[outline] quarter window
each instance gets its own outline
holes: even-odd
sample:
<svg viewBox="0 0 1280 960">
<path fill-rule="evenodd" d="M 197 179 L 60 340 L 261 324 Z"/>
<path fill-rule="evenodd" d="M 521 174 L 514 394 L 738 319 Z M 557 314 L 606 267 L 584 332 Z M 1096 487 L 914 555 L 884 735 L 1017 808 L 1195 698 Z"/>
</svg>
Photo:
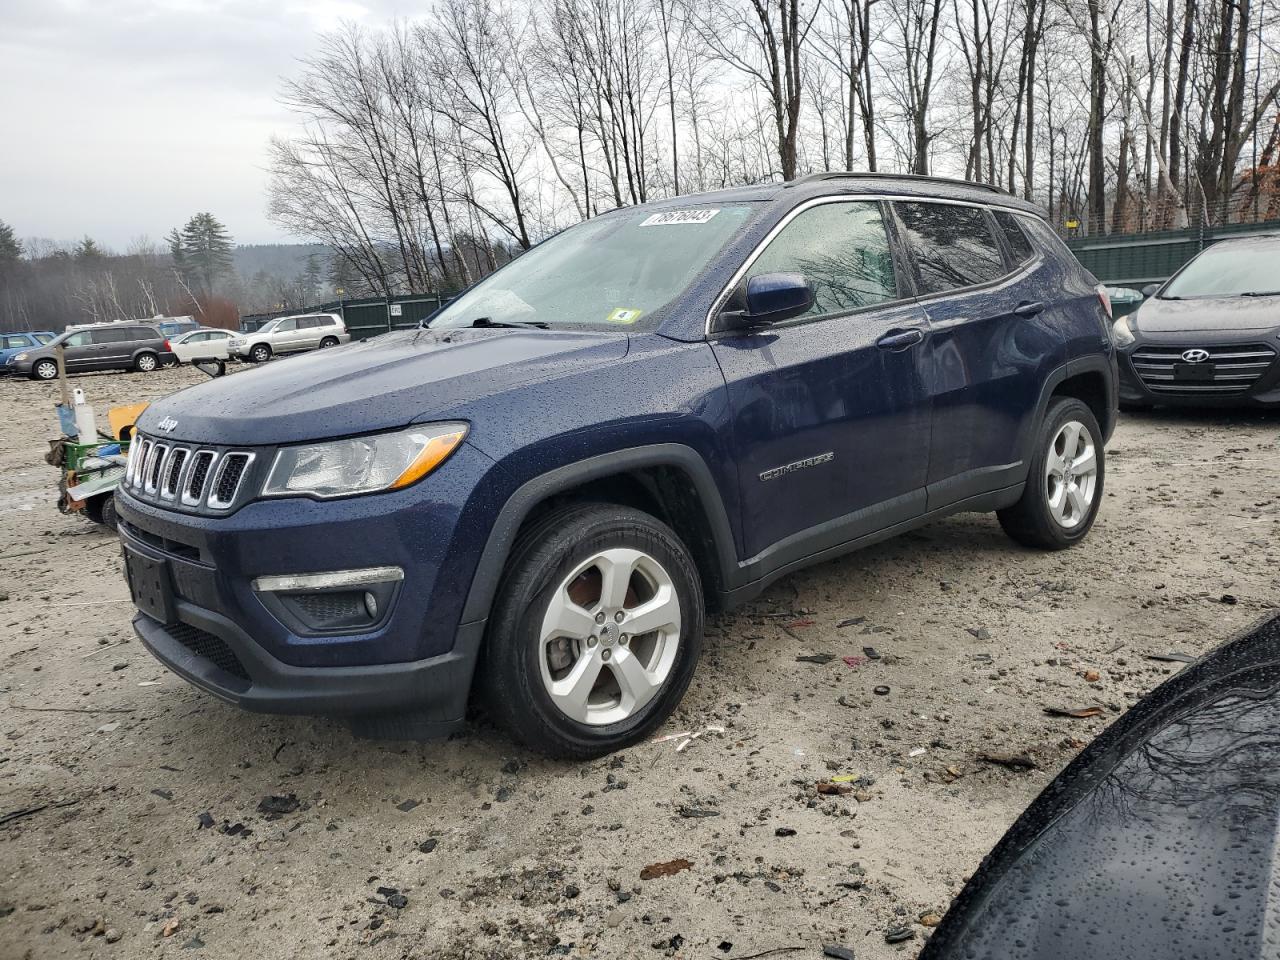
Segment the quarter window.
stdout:
<svg viewBox="0 0 1280 960">
<path fill-rule="evenodd" d="M 979 208 L 953 204 L 907 202 L 895 204 L 905 230 L 907 242 L 917 262 L 922 293 L 931 294 L 996 280 L 1005 273 L 1003 258 L 983 210 Z"/>
<path fill-rule="evenodd" d="M 802 273 L 815 291 L 814 305 L 806 316 L 812 318 L 840 313 L 896 299 L 897 291 L 891 251 L 879 203 L 862 201 L 821 204 L 798 214 L 770 243 L 749 269 L 745 279 L 769 273 Z"/>
<path fill-rule="evenodd" d="M 1020 265 L 1032 259 L 1034 255 L 1034 248 L 1018 223 L 1018 218 L 1011 214 L 1003 211 L 993 211 L 997 224 L 1006 240 L 1013 258 L 1013 262 Z"/>
</svg>

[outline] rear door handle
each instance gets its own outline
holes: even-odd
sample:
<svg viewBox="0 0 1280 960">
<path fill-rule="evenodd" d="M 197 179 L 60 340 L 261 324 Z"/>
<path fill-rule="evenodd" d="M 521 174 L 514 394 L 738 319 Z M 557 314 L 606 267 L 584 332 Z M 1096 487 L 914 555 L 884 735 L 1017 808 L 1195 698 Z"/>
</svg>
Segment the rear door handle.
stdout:
<svg viewBox="0 0 1280 960">
<path fill-rule="evenodd" d="M 876 345 L 882 349 L 893 351 L 901 351 L 921 342 L 924 338 L 924 331 L 918 328 L 891 330 L 876 341 Z"/>
<path fill-rule="evenodd" d="M 1034 316 L 1041 312 L 1046 306 L 1044 302 L 1022 302 L 1012 312 L 1017 316 L 1026 318 Z"/>
</svg>

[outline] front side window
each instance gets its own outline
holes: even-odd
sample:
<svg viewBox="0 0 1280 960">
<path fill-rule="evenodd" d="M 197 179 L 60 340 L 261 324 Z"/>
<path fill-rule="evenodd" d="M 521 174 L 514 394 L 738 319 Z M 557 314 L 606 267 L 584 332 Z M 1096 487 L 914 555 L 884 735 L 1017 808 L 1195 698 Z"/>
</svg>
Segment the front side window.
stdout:
<svg viewBox="0 0 1280 960">
<path fill-rule="evenodd" d="M 81 331 L 68 336 L 64 342 L 65 346 L 72 347 L 84 346 L 90 344 L 90 333 L 87 331 Z"/>
<path fill-rule="evenodd" d="M 872 200 L 821 204 L 801 212 L 783 228 L 751 266 L 744 279 L 771 273 L 802 273 L 816 294 L 814 304 L 805 317 L 813 318 L 842 313 L 897 299 L 897 287 L 891 251 L 880 205 Z"/>
<path fill-rule="evenodd" d="M 1003 257 L 982 208 L 961 205 L 924 202 L 899 202 L 895 207 L 904 228 L 907 243 L 917 262 L 922 294 L 931 294 L 984 283 L 997 279 L 1005 273 Z"/>
<path fill-rule="evenodd" d="M 662 309 L 682 294 L 755 212 L 748 202 L 693 208 L 675 208 L 658 211 L 642 207 L 613 212 L 574 226 L 529 250 L 448 304 L 428 322 L 431 329 L 510 324 L 575 329 L 655 330 Z"/>
<path fill-rule="evenodd" d="M 298 323 L 297 319 L 286 319 L 278 322 L 272 332 L 289 332 L 294 331 L 297 327 Z"/>
</svg>

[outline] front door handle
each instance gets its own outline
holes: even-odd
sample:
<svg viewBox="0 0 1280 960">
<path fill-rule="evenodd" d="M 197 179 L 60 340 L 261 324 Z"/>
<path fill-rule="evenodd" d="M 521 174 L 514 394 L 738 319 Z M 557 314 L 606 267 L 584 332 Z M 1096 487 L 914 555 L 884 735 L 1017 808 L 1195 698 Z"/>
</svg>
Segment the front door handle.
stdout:
<svg viewBox="0 0 1280 960">
<path fill-rule="evenodd" d="M 924 338 L 924 331 L 918 328 L 891 330 L 876 341 L 876 345 L 882 349 L 893 351 L 902 351 L 921 342 Z"/>
<path fill-rule="evenodd" d="M 1014 309 L 1013 313 L 1017 316 L 1027 318 L 1034 316 L 1041 312 L 1047 305 L 1043 302 L 1022 302 Z"/>
</svg>

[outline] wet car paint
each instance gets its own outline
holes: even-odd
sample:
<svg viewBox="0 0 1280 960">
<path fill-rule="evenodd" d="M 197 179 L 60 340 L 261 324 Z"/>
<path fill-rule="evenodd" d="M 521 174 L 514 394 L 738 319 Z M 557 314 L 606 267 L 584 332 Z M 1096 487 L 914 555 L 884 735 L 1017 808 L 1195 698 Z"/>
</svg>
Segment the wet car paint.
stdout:
<svg viewBox="0 0 1280 960">
<path fill-rule="evenodd" d="M 1277 824 L 1280 817 L 1280 615 L 1234 639 L 1156 689 L 1100 736 L 1054 780 L 1011 828 L 968 883 L 921 954 L 921 960 L 1052 960 L 1060 958 L 1113 957 L 1131 960 L 1238 960 L 1280 956 L 1280 873 L 1277 869 Z"/>
</svg>

